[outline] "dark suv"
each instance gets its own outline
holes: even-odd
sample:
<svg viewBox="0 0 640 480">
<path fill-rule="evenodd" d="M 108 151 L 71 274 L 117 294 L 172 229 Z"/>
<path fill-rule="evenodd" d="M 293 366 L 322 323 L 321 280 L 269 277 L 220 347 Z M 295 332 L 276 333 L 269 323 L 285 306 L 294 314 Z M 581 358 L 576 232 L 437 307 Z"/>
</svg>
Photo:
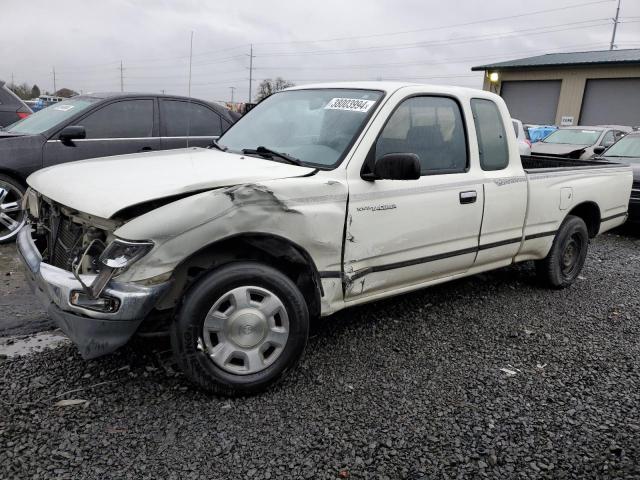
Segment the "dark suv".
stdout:
<svg viewBox="0 0 640 480">
<path fill-rule="evenodd" d="M 6 86 L 5 82 L 0 80 L 0 127 L 4 127 L 25 118 L 31 114 L 32 110 L 16 95 Z"/>
<path fill-rule="evenodd" d="M 0 131 L 0 243 L 11 241 L 24 222 L 24 215 L 20 207 L 28 175 L 41 168 L 83 159 L 157 150 L 166 150 L 190 146 L 207 147 L 237 120 L 237 115 L 219 105 L 200 100 L 166 95 L 105 93 L 76 96 L 50 106 Z"/>
</svg>

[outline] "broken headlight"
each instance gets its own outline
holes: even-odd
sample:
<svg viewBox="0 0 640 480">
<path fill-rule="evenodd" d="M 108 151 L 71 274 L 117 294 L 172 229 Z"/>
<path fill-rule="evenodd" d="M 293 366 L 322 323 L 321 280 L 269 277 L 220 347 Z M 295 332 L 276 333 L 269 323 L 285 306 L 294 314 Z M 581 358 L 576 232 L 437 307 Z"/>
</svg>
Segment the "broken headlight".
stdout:
<svg viewBox="0 0 640 480">
<path fill-rule="evenodd" d="M 130 241 L 119 239 L 115 239 L 107 246 L 100 256 L 100 262 L 105 265 L 111 268 L 116 269 L 126 268 L 147 254 L 153 247 L 153 243 L 148 241 L 138 242 Z"/>
</svg>

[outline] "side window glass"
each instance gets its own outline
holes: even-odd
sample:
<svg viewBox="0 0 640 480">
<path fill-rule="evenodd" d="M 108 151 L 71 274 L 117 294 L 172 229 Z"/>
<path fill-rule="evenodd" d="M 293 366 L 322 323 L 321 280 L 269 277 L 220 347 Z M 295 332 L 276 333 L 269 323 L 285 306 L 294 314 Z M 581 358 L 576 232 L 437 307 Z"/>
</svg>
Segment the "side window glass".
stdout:
<svg viewBox="0 0 640 480">
<path fill-rule="evenodd" d="M 115 138 L 132 138 L 151 137 L 153 133 L 153 100 L 149 99 L 142 100 L 129 100 L 117 102 L 107 105 L 79 121 L 78 124 L 86 127 L 86 139 Z"/>
<path fill-rule="evenodd" d="M 613 130 L 609 130 L 604 136 L 602 141 L 601 141 L 600 145 L 603 146 L 607 147 L 612 145 L 615 141 L 614 131 Z"/>
<path fill-rule="evenodd" d="M 466 137 L 461 113 L 458 103 L 451 98 L 423 96 L 410 98 L 404 101 L 395 111 L 387 122 L 376 143 L 375 155 L 377 159 L 388 153 L 413 153 L 419 157 L 423 175 L 442 173 L 451 173 L 464 172 L 468 165 Z"/>
<path fill-rule="evenodd" d="M 509 154 L 506 134 L 502 117 L 497 106 L 493 101 L 484 99 L 471 99 L 471 105 L 479 149 L 479 155 L 481 168 L 486 171 L 492 171 L 504 169 L 509 165 Z"/>
<path fill-rule="evenodd" d="M 183 101 L 173 100 L 161 100 L 161 105 L 162 121 L 164 125 L 164 135 L 170 137 L 203 136 L 217 136 L 222 134 L 222 120 L 219 115 L 209 108 L 200 104 Z"/>
</svg>

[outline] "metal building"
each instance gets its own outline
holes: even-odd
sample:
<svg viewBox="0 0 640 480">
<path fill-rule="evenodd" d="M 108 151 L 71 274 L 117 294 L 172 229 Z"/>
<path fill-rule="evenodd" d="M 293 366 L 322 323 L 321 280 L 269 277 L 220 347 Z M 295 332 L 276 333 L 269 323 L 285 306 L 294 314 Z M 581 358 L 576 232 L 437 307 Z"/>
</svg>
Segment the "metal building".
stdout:
<svg viewBox="0 0 640 480">
<path fill-rule="evenodd" d="M 640 49 L 615 50 L 549 54 L 473 67 L 472 71 L 485 71 L 484 89 L 498 93 L 504 98 L 513 117 L 532 124 L 581 125 L 597 125 L 612 124 L 634 126 L 640 125 Z"/>
</svg>

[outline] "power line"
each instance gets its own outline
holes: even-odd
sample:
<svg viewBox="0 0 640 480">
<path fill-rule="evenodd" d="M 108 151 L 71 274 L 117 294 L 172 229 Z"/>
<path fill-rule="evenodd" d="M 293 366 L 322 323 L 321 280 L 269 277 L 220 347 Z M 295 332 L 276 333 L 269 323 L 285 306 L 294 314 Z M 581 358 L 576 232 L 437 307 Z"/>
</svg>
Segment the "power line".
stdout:
<svg viewBox="0 0 640 480">
<path fill-rule="evenodd" d="M 485 19 L 462 23 L 419 29 L 391 32 L 356 36 L 322 39 L 273 42 L 268 42 L 256 43 L 256 45 L 294 44 L 299 43 L 315 43 L 339 41 L 381 37 L 386 36 L 393 36 L 406 34 L 440 30 L 474 25 L 491 22 L 525 17 L 528 18 L 535 15 L 589 6 L 598 4 L 609 3 L 615 0 L 599 0 L 590 2 L 570 5 L 554 8 L 528 12 L 520 14 Z"/>
<path fill-rule="evenodd" d="M 608 25 L 610 19 L 602 18 L 575 22 L 571 22 L 541 27 L 534 27 L 497 34 L 487 34 L 441 40 L 417 42 L 418 43 L 407 43 L 345 49 L 323 50 L 313 50 L 298 52 L 271 52 L 263 53 L 258 56 L 263 57 L 294 56 L 307 55 L 324 55 L 354 53 L 400 49 L 419 48 L 429 46 L 449 45 L 479 41 L 505 38 L 515 36 L 521 33 L 528 33 L 531 35 L 539 35 L 583 28 L 589 28 Z M 572 27 L 559 29 L 556 27 L 563 27 L 570 26 Z M 584 24 L 598 22 L 600 23 L 590 25 Z"/>
</svg>

